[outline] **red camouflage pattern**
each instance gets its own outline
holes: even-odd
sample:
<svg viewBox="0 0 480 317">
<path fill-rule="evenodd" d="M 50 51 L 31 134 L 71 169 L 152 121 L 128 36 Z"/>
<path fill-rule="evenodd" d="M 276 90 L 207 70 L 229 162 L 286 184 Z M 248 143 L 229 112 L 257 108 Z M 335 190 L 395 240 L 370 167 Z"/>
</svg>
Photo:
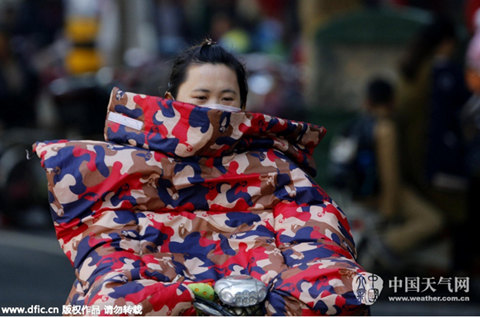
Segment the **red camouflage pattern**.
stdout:
<svg viewBox="0 0 480 317">
<path fill-rule="evenodd" d="M 124 91 L 114 88 L 109 102 L 105 131 L 105 141 L 71 140 L 37 142 L 34 147 L 47 174 L 51 210 L 57 236 L 63 250 L 72 263 L 77 277 L 67 301 L 71 305 L 98 305 L 104 314 L 106 305 L 142 305 L 143 314 L 166 315 L 184 315 L 195 314 L 192 304 L 193 296 L 187 285 L 194 282 L 212 282 L 232 274 L 249 274 L 265 283 L 269 290 L 265 305 L 265 315 L 282 315 L 368 314 L 368 308 L 357 300 L 352 289 L 352 277 L 365 270 L 355 261 L 355 247 L 345 214 L 314 180 L 313 151 L 326 132 L 323 127 L 274 117 L 258 113 L 222 111 Z"/>
</svg>

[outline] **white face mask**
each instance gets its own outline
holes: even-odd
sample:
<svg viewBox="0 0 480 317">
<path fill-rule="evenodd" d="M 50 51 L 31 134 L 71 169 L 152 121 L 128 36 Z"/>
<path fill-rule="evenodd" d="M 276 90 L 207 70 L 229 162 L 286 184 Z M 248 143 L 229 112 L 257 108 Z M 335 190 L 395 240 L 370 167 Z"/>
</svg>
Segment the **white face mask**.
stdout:
<svg viewBox="0 0 480 317">
<path fill-rule="evenodd" d="M 219 104 L 207 104 L 205 105 L 198 105 L 201 107 L 207 107 L 207 108 L 219 110 L 231 112 L 237 112 L 241 111 L 241 109 L 237 107 L 225 105 Z"/>
</svg>

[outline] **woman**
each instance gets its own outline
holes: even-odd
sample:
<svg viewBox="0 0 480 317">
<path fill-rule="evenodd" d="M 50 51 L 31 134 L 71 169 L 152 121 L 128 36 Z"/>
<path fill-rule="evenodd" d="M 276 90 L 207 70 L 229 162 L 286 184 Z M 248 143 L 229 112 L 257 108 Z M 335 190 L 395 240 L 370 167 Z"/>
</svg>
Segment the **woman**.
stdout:
<svg viewBox="0 0 480 317">
<path fill-rule="evenodd" d="M 223 277 L 241 274 L 249 275 L 263 282 L 269 290 L 261 314 L 297 315 L 314 314 L 364 314 L 369 311 L 363 303 L 373 303 L 365 297 L 368 289 L 378 292 L 379 288 L 355 261 L 355 249 L 346 217 L 323 190 L 313 182 L 313 150 L 325 133 L 325 128 L 244 111 L 247 94 L 245 70 L 238 60 L 218 45 L 206 41 L 180 55 L 174 63 L 166 98 L 142 95 L 113 89 L 108 109 L 105 132 L 105 141 L 69 141 L 36 143 L 35 148 L 48 175 L 53 219 L 60 243 L 76 269 L 76 281 L 66 304 L 98 307 L 97 311 L 108 314 L 117 306 L 139 305 L 143 314 L 194 314 L 195 295 L 189 287 L 195 283 L 214 283 Z"/>
</svg>

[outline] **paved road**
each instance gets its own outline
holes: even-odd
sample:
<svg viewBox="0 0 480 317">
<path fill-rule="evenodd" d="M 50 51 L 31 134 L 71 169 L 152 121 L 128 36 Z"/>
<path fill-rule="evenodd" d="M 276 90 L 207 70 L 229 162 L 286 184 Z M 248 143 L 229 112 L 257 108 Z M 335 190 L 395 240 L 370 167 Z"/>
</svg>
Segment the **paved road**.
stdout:
<svg viewBox="0 0 480 317">
<path fill-rule="evenodd" d="M 32 305 L 40 305 L 44 307 L 61 307 L 65 301 L 74 279 L 74 273 L 69 261 L 61 250 L 52 229 L 52 231 L 44 231 L 33 234 L 22 232 L 0 230 L 0 307 L 11 306 L 19 306 L 28 307 Z"/>
</svg>

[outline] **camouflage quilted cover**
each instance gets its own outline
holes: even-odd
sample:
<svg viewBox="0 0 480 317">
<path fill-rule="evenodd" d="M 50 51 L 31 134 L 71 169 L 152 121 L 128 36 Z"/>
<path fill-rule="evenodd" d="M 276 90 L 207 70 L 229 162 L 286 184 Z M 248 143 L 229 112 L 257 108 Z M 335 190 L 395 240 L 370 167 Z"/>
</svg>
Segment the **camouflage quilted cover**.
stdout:
<svg viewBox="0 0 480 317">
<path fill-rule="evenodd" d="M 108 107 L 104 141 L 68 140 L 37 142 L 34 147 L 47 174 L 51 210 L 58 239 L 63 250 L 75 269 L 76 280 L 66 303 L 73 305 L 99 305 L 102 314 L 106 313 L 105 307 L 115 305 L 141 305 L 143 314 L 166 315 L 194 314 L 192 293 L 186 285 L 193 282 L 214 282 L 224 276 L 243 273 L 249 274 L 265 283 L 269 289 L 264 314 L 276 315 L 365 314 L 368 310 L 356 298 L 352 290 L 352 276 L 364 270 L 355 262 L 355 249 L 346 216 L 311 177 L 315 171 L 312 156 L 313 151 L 326 132 L 324 128 L 305 123 L 290 121 L 257 113 L 222 111 L 114 89 Z"/>
</svg>

